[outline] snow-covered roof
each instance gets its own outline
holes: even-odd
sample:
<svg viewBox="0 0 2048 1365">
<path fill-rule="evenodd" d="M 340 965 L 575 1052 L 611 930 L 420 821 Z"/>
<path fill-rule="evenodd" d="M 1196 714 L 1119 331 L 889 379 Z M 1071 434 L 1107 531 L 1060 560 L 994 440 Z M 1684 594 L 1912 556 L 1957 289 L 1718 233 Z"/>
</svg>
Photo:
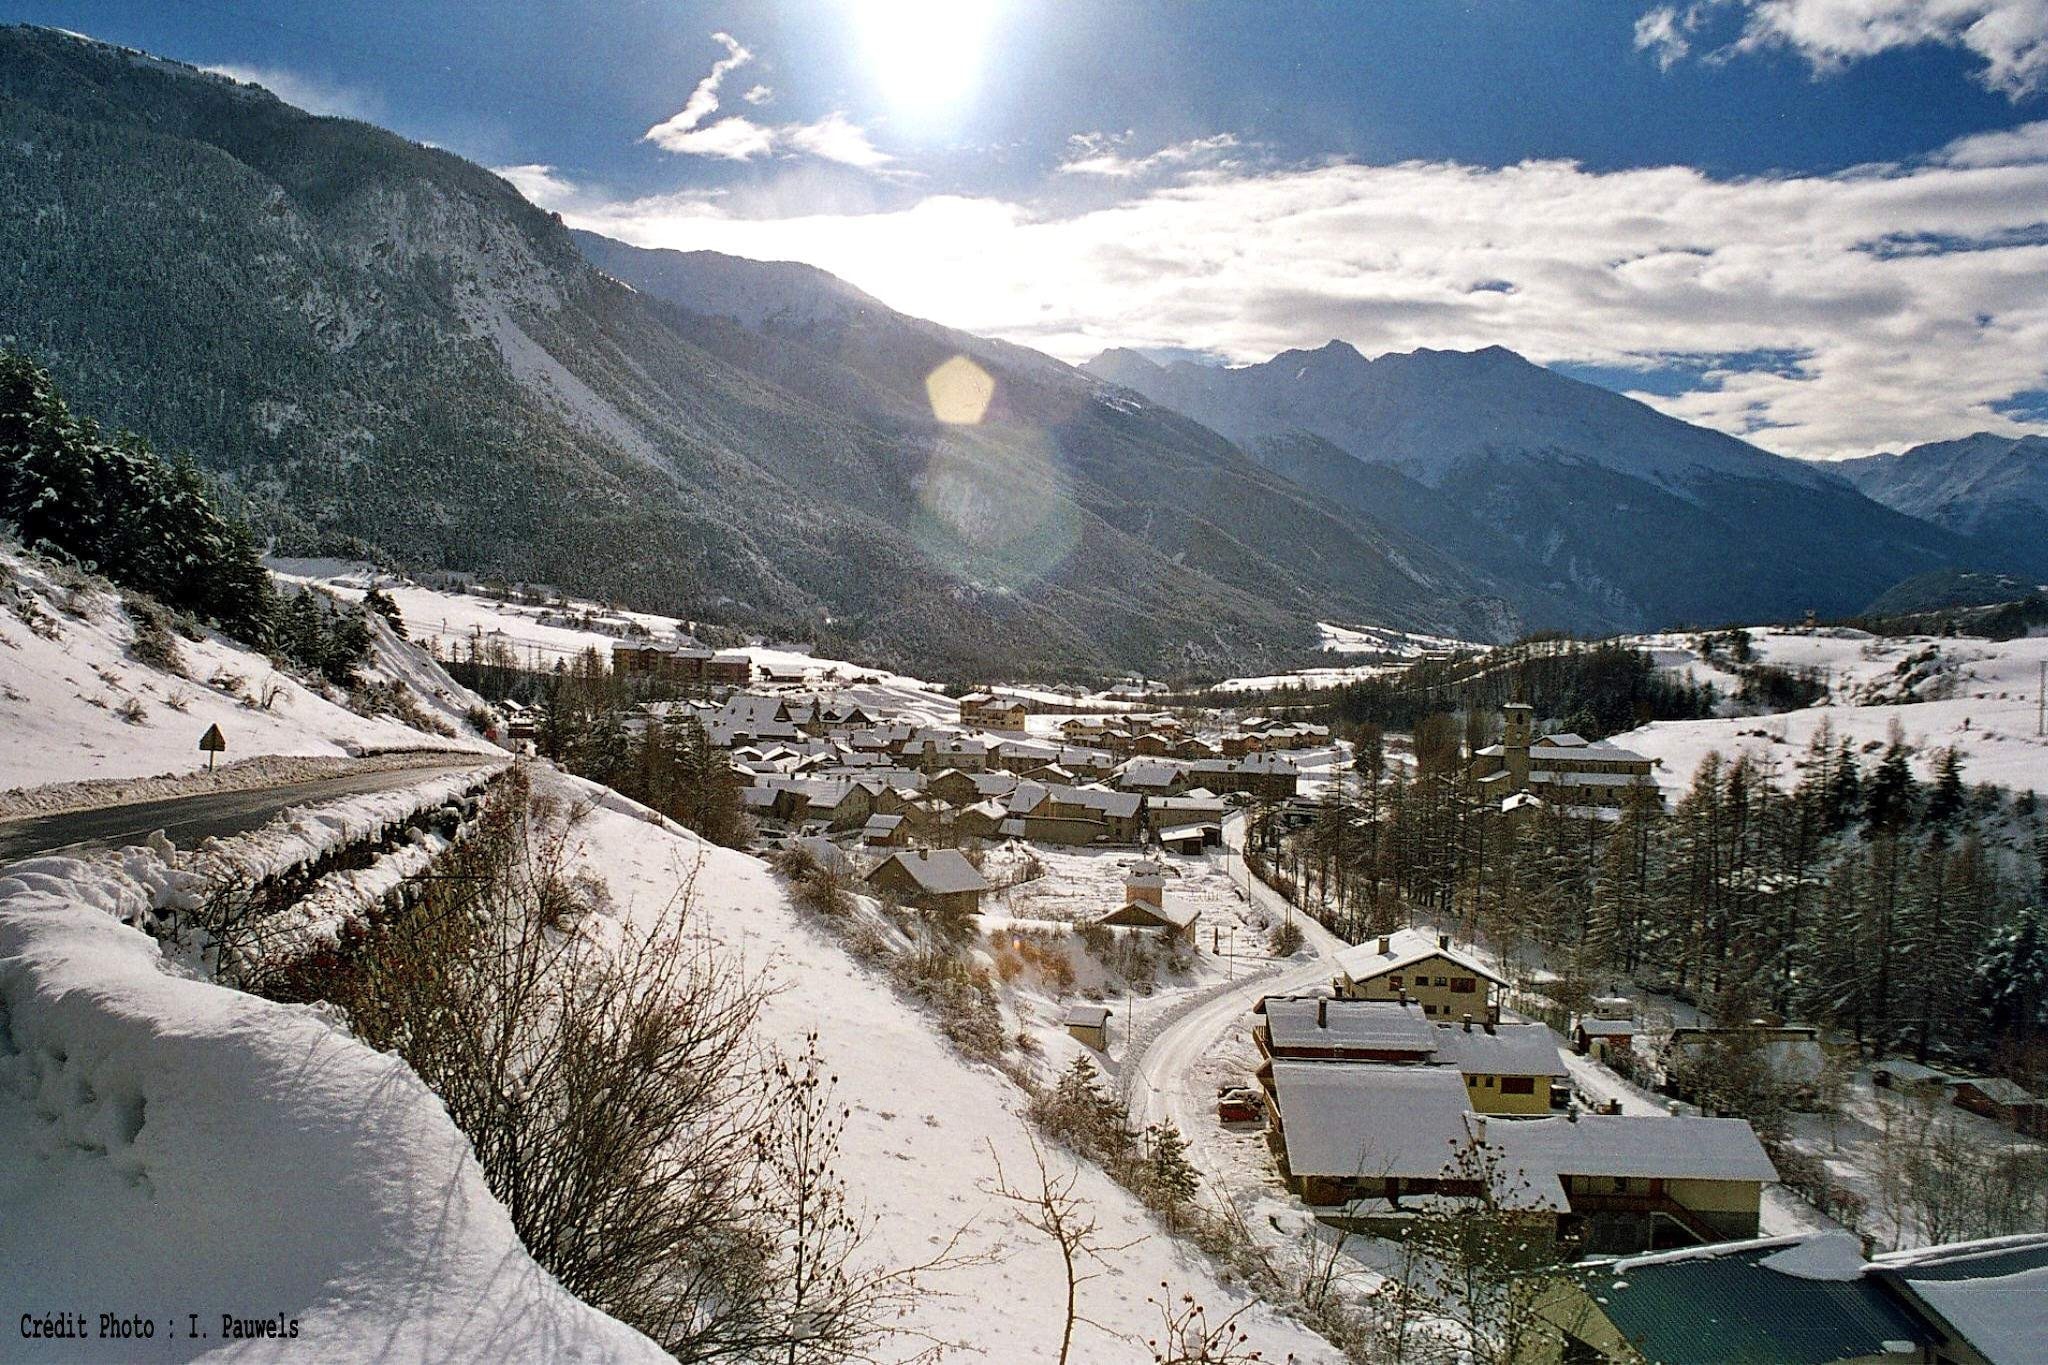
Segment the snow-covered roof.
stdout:
<svg viewBox="0 0 2048 1365">
<path fill-rule="evenodd" d="M 1064 1026 L 1103 1027 L 1111 1016 L 1112 1012 L 1109 1007 L 1097 1004 L 1077 1003 L 1069 1007 L 1063 1020 Z"/>
<path fill-rule="evenodd" d="M 1499 1120 L 1483 1123 L 1484 1141 L 1501 1154 L 1502 1165 L 1510 1174 L 1518 1170 L 1538 1208 L 1567 1209 L 1561 1175 L 1772 1182 L 1778 1175 L 1750 1125 L 1742 1119 L 1685 1116 L 1653 1117 L 1610 1115 L 1584 1115 L 1523 1121 Z"/>
<path fill-rule="evenodd" d="M 1624 1037 L 1635 1036 L 1640 1030 L 1635 1020 L 1582 1016 L 1574 1020 L 1574 1028 L 1593 1037 Z"/>
<path fill-rule="evenodd" d="M 1449 945 L 1444 937 L 1413 929 L 1402 929 L 1385 936 L 1371 938 L 1338 954 L 1334 961 L 1350 980 L 1361 981 L 1435 957 L 1441 957 L 1486 980 L 1502 985 L 1506 984 L 1501 978 L 1462 950 Z"/>
<path fill-rule="evenodd" d="M 1171 826 L 1158 831 L 1157 837 L 1161 843 L 1172 843 L 1205 838 L 1209 832 L 1220 832 L 1220 826 L 1214 823 L 1196 823 Z"/>
<path fill-rule="evenodd" d="M 868 874 L 868 880 L 872 881 L 891 864 L 899 865 L 908 873 L 922 891 L 928 894 L 948 894 L 987 891 L 990 884 L 958 849 L 898 851 Z"/>
<path fill-rule="evenodd" d="M 1906 1290 L 1992 1365 L 2037 1365 L 2048 1340 L 2048 1235 L 2031 1234 L 1891 1254 L 1874 1258 L 1871 1272 Z"/>
<path fill-rule="evenodd" d="M 863 828 L 863 832 L 869 835 L 890 833 L 900 826 L 904 817 L 900 814 L 877 814 L 869 817 Z"/>
<path fill-rule="evenodd" d="M 2023 1105 L 2040 1103 L 2036 1096 L 2013 1081 L 2002 1077 L 1970 1077 L 1955 1079 L 1958 1086 L 1969 1086 L 1996 1103 L 2008 1105 Z"/>
<path fill-rule="evenodd" d="M 1567 1074 L 1553 1033 L 1544 1023 L 1498 1024 L 1491 1033 L 1477 1024 L 1469 1031 L 1459 1024 L 1433 1024 L 1436 1037 L 1435 1060 L 1465 1073 L 1528 1076 L 1550 1076 Z"/>
<path fill-rule="evenodd" d="M 1392 1001 L 1362 1001 L 1269 995 L 1264 1002 L 1269 1041 L 1277 1055 L 1306 1048 L 1333 1048 L 1412 1052 L 1422 1057 L 1437 1046 L 1437 1029 L 1417 1004 Z"/>
<path fill-rule="evenodd" d="M 1379 1063 L 1276 1060 L 1271 1068 L 1289 1169 L 1295 1176 L 1435 1178 L 1441 1176 L 1467 1138 L 1464 1122 L 1469 1102 L 1462 1077 L 1451 1068 Z"/>
</svg>

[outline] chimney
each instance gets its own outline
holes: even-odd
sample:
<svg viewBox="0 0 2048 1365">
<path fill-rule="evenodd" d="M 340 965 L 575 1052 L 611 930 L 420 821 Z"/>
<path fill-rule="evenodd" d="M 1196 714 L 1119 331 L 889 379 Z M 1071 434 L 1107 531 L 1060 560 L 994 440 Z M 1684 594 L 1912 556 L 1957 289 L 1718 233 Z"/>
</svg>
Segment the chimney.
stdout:
<svg viewBox="0 0 2048 1365">
<path fill-rule="evenodd" d="M 1317 1025 L 1319 1029 L 1327 1028 L 1327 1009 L 1328 1001 L 1326 997 L 1318 997 L 1318 1004 Z"/>
<path fill-rule="evenodd" d="M 1384 956 L 1390 952 L 1390 938 L 1386 936 L 1381 936 L 1378 941 L 1378 953 Z"/>
<path fill-rule="evenodd" d="M 1568 1122 L 1574 1123 L 1578 1122 L 1579 1116 L 1578 1106 L 1575 1104 L 1568 1107 L 1566 1114 Z"/>
<path fill-rule="evenodd" d="M 1398 996 L 1399 1004 L 1405 1009 L 1409 1003 L 1408 994 L 1405 988 L 1398 991 Z"/>
<path fill-rule="evenodd" d="M 1469 1012 L 1463 1015 L 1463 1031 L 1468 1034 L 1472 1033 L 1473 1017 Z"/>
<path fill-rule="evenodd" d="M 1495 1035 L 1496 1031 L 1496 1024 L 1494 1020 L 1490 1018 L 1483 1022 L 1482 1026 L 1486 1034 L 1490 1036 Z"/>
<path fill-rule="evenodd" d="M 1447 949 L 1450 947 L 1450 936 L 1447 934 L 1439 934 L 1438 939 L 1439 949 Z"/>
<path fill-rule="evenodd" d="M 1472 1128 L 1475 1143 L 1483 1145 L 1486 1141 L 1487 1121 L 1485 1115 L 1472 1115 Z"/>
<path fill-rule="evenodd" d="M 1676 1117 L 1680 1116 L 1682 1112 L 1682 1105 L 1677 1100 L 1667 1102 L 1666 1107 L 1669 1116 Z"/>
</svg>

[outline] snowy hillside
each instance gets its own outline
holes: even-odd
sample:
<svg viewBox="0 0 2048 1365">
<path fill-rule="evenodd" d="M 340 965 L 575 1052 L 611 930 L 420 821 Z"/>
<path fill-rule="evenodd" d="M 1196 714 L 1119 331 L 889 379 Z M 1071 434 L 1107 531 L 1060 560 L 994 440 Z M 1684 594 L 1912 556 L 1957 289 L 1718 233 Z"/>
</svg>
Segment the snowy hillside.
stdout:
<svg viewBox="0 0 2048 1365">
<path fill-rule="evenodd" d="M 996 1258 L 933 1278 L 907 1327 L 937 1341 L 967 1343 L 987 1360 L 1047 1360 L 1056 1352 L 1064 1283 L 1057 1250 L 987 1192 L 998 1162 L 1012 1182 L 1033 1169 L 1024 1092 L 995 1068 L 965 1062 L 888 985 L 799 918 L 783 886 L 758 859 L 702 843 L 688 834 L 655 831 L 631 804 L 613 796 L 581 827 L 582 863 L 605 876 L 620 907 L 635 915 L 661 914 L 693 874 L 702 925 L 783 987 L 764 1013 L 763 1026 L 771 1040 L 792 1050 L 814 1029 L 852 1113 L 843 1144 L 845 1173 L 879 1221 L 878 1239 L 886 1260 L 905 1265 L 925 1259 L 964 1225 L 963 1252 Z M 1109 1256 L 1100 1278 L 1082 1287 L 1083 1312 L 1103 1327 L 1076 1340 L 1076 1359 L 1094 1362 L 1150 1361 L 1144 1338 L 1157 1335 L 1162 1281 L 1226 1313 L 1243 1302 L 1242 1292 L 1220 1286 L 1210 1265 L 1165 1234 L 1151 1214 L 1092 1165 L 1081 1165 L 1079 1188 L 1103 1226 L 1105 1244 L 1136 1243 Z M 1239 1319 L 1267 1360 L 1336 1361 L 1328 1345 L 1261 1307 Z"/>
<path fill-rule="evenodd" d="M 332 560 L 279 559 L 268 561 L 275 575 L 288 582 L 317 585 L 348 601 L 360 601 L 374 584 L 396 601 L 412 641 L 443 659 L 457 658 L 475 641 L 509 645 L 522 667 L 542 670 L 591 650 L 608 661 L 614 644 L 645 639 L 671 641 L 687 634 L 687 622 L 658 614 L 623 611 L 575 600 L 544 606 L 428 587 L 378 572 L 366 565 Z M 813 683 L 828 680 L 841 684 L 839 696 L 858 705 L 904 713 L 933 724 L 958 720 L 958 705 L 932 685 L 915 678 L 814 655 L 801 645 L 749 644 L 728 651 L 745 655 L 758 667 Z"/>
<path fill-rule="evenodd" d="M 174 659 L 148 663 L 138 656 L 137 627 L 115 592 L 25 555 L 13 543 L 0 540 L 0 714 L 6 718 L 0 753 L 0 793 L 44 784 L 204 771 L 198 740 L 207 727 L 217 725 L 227 739 L 227 762 L 262 756 L 340 757 L 384 750 L 459 749 L 498 752 L 464 728 L 463 714 L 477 699 L 372 618 L 372 655 L 362 672 L 369 683 L 399 683 L 429 730 L 390 716 L 363 716 L 277 668 L 265 656 L 211 632 L 198 641 L 170 635 Z"/>
<path fill-rule="evenodd" d="M 1895 722 L 1916 750 L 1916 770 L 1927 777 L 1934 750 L 1954 746 L 1963 755 L 1965 779 L 2048 793 L 2048 739 L 2036 734 L 2039 670 L 2048 659 L 2048 636 L 1997 642 L 1970 639 L 1878 638 L 1855 630 L 1758 628 L 1750 632 L 1757 661 L 1795 670 L 1815 669 L 1826 681 L 1829 696 L 1822 705 L 1765 717 L 1733 715 L 1702 721 L 1657 722 L 1613 737 L 1615 743 L 1658 760 L 1657 781 L 1671 795 L 1687 786 L 1701 758 L 1712 750 L 1731 758 L 1738 750 L 1779 760 L 1787 780 L 1814 733 L 1824 724 L 1862 750 L 1884 745 Z M 1658 635 L 1629 640 L 1650 651 L 1659 665 L 1733 692 L 1739 679 L 1695 652 L 1692 636 Z"/>
</svg>

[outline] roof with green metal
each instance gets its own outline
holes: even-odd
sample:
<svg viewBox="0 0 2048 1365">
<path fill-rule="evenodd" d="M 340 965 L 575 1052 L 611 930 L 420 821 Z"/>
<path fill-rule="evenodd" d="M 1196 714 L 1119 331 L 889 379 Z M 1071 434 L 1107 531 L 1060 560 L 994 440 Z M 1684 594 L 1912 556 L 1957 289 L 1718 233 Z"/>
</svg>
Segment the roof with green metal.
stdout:
<svg viewBox="0 0 2048 1365">
<path fill-rule="evenodd" d="M 1859 1274 L 1814 1279 L 1763 1264 L 1802 1242 L 1798 1237 L 1702 1248 L 1698 1253 L 1587 1267 L 1587 1288 L 1613 1325 L 1654 1365 L 1819 1365 L 1886 1353 L 1887 1342 L 1927 1343 L 1928 1332 L 1873 1279 Z"/>
</svg>

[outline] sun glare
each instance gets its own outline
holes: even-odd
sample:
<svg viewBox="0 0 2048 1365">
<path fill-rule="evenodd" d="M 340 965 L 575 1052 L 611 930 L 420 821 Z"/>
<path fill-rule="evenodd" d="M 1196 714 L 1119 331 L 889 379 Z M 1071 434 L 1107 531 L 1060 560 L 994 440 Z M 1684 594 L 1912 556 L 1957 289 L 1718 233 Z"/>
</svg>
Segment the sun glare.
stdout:
<svg viewBox="0 0 2048 1365">
<path fill-rule="evenodd" d="M 955 104 L 972 92 L 980 77 L 996 15 L 995 0 L 856 0 L 853 10 L 864 58 L 878 86 L 892 103 L 909 109 L 936 110 Z"/>
</svg>

